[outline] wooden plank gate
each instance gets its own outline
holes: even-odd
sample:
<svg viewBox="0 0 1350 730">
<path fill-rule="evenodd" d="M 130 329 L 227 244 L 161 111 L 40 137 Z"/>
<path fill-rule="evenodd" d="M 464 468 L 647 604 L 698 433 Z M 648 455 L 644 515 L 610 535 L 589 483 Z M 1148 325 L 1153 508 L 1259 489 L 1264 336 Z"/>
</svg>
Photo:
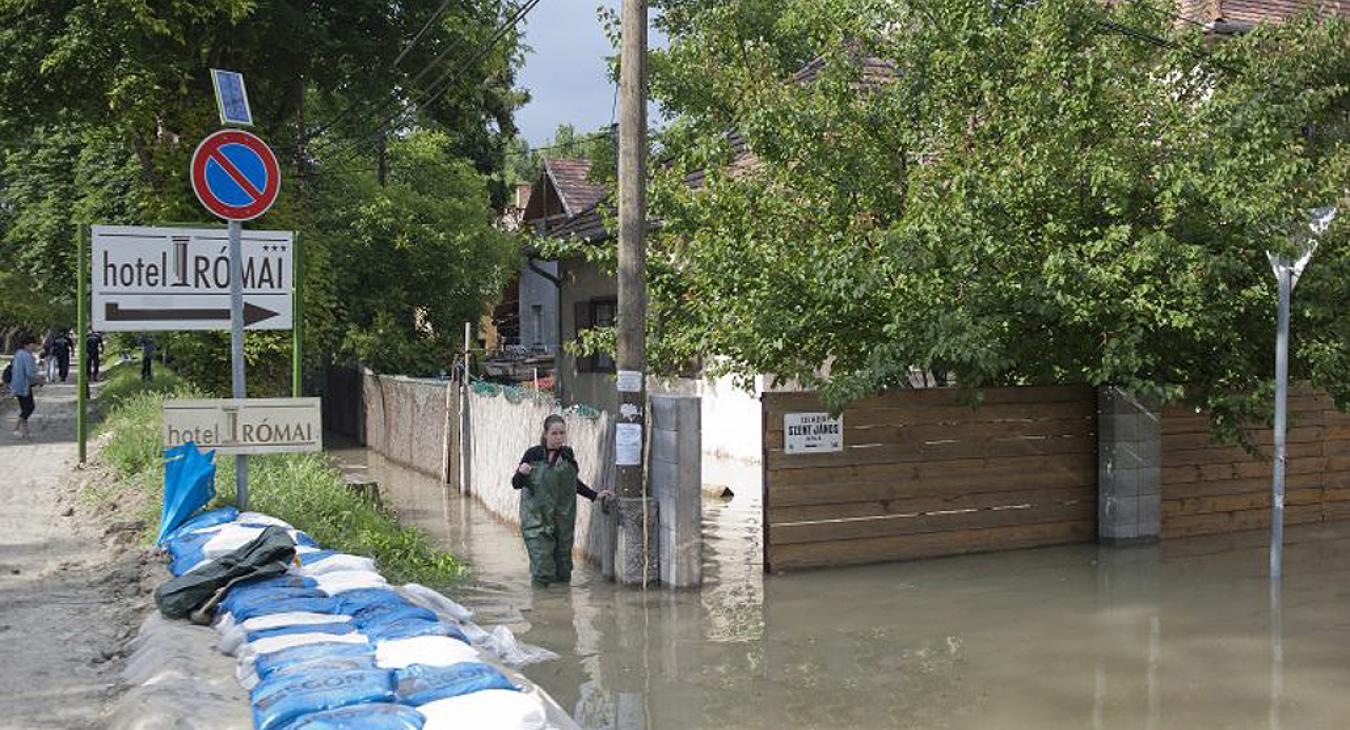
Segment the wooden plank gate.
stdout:
<svg viewBox="0 0 1350 730">
<path fill-rule="evenodd" d="M 958 390 L 947 389 L 899 391 L 855 404 L 843 413 L 843 450 L 831 453 L 785 454 L 785 415 L 825 411 L 812 393 L 765 393 L 762 399 L 764 446 L 764 566 L 771 571 L 950 555 L 1094 540 L 1097 526 L 1096 391 L 1089 386 L 1058 386 L 985 389 L 978 408 L 962 402 Z"/>
<path fill-rule="evenodd" d="M 1269 527 L 1270 516 L 1273 433 L 1270 428 L 1255 428 L 1247 433 L 1259 452 L 1255 457 L 1238 446 L 1214 443 L 1209 436 L 1209 415 L 1179 406 L 1164 409 L 1161 428 L 1162 474 L 1162 535 L 1163 539 L 1233 532 Z M 1350 518 L 1350 414 L 1337 411 L 1327 393 L 1306 388 L 1292 390 L 1289 402 L 1290 417 L 1287 435 L 1287 458 L 1285 524 L 1293 525 Z"/>
</svg>

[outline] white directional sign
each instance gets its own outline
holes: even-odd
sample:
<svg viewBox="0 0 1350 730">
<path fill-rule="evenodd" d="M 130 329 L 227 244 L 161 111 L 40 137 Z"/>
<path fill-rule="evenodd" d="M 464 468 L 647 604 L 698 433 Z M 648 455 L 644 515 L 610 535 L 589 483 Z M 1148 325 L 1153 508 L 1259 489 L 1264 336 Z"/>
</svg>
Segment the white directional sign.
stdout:
<svg viewBox="0 0 1350 730">
<path fill-rule="evenodd" d="M 228 230 L 153 227 L 99 226 L 92 226 L 92 287 L 93 329 L 107 331 L 228 330 L 230 325 Z M 293 232 L 248 230 L 242 233 L 244 310 L 245 326 L 251 329 L 292 329 Z"/>
<path fill-rule="evenodd" d="M 273 399 L 167 400 L 163 409 L 163 427 L 164 447 L 170 448 L 192 441 L 205 450 L 213 449 L 222 454 L 257 454 L 322 451 L 322 427 L 320 398 L 283 398 Z"/>
</svg>

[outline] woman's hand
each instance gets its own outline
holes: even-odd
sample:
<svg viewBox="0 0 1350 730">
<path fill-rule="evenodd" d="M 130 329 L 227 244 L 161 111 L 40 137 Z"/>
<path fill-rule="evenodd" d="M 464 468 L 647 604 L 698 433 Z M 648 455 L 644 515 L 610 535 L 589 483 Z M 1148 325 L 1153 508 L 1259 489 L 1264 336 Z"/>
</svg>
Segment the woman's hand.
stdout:
<svg viewBox="0 0 1350 730">
<path fill-rule="evenodd" d="M 527 463 L 521 463 L 518 468 L 518 473 L 522 475 L 529 476 L 532 472 L 532 468 L 531 464 Z"/>
</svg>

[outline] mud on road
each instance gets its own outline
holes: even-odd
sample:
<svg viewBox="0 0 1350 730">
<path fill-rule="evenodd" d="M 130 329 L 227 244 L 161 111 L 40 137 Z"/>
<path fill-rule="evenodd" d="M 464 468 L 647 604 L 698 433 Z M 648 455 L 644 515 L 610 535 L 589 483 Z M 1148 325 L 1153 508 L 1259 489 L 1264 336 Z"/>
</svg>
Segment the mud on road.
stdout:
<svg viewBox="0 0 1350 730">
<path fill-rule="evenodd" d="M 151 591 L 167 575 L 151 551 L 138 543 L 145 526 L 126 504 L 95 507 L 79 495 L 91 481 L 111 478 L 95 469 L 78 469 L 75 436 L 75 386 L 56 384 L 37 391 L 38 409 L 32 420 L 32 441 L 21 441 L 13 435 L 15 409 L 12 397 L 0 404 L 0 658 L 0 728 L 19 730 L 70 730 L 103 727 L 107 707 L 122 691 L 120 680 L 126 644 L 153 603 Z"/>
</svg>

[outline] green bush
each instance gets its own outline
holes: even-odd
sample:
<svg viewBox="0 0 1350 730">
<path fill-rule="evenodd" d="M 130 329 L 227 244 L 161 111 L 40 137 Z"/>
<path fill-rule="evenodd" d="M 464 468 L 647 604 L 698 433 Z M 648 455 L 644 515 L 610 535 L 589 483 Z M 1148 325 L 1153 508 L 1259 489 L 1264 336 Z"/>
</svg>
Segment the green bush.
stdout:
<svg viewBox="0 0 1350 730">
<path fill-rule="evenodd" d="M 250 509 L 278 517 L 307 532 L 326 547 L 375 558 L 382 572 L 392 581 L 411 581 L 442 586 L 462 577 L 467 570 L 461 561 L 436 547 L 422 530 L 400 524 L 396 517 L 348 488 L 340 472 L 321 453 L 276 455 L 250 458 Z M 116 471 L 117 483 L 94 488 L 87 497 L 107 503 L 129 491 L 144 499 L 139 512 L 147 521 L 147 540 L 153 537 L 162 506 L 163 484 L 161 421 L 163 401 L 169 397 L 199 397 L 199 392 L 162 367 L 154 385 L 141 385 L 137 373 L 118 373 L 106 386 L 98 398 L 106 416 L 98 431 L 107 438 L 98 458 Z M 217 458 L 216 497 L 213 506 L 229 505 L 234 499 L 234 459 Z"/>
</svg>

